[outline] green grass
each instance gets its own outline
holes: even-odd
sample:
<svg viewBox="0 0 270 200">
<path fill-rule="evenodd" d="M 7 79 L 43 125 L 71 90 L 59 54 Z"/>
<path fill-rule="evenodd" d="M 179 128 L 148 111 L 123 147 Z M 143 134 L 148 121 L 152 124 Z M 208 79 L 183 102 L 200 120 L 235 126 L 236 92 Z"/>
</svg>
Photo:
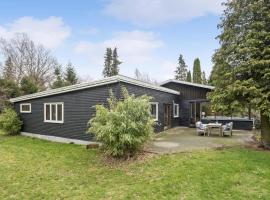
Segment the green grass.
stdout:
<svg viewBox="0 0 270 200">
<path fill-rule="evenodd" d="M 208 151 L 157 156 L 140 161 L 114 166 L 107 166 L 102 162 L 100 153 L 96 150 L 87 150 L 81 146 L 66 144 L 60 144 L 17 136 L 10 137 L 6 136 L 0 136 L 0 199 L 105 199 L 191 199 L 191 200 L 202 199 L 269 199 L 270 195 L 270 153 L 242 148 L 236 148 L 219 151 L 212 150 Z"/>
</svg>

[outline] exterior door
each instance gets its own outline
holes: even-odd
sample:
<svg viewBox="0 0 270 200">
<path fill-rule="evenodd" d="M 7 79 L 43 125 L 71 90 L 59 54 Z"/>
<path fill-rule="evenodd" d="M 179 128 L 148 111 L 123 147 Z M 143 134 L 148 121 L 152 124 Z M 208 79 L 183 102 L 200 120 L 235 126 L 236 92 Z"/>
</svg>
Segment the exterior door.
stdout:
<svg viewBox="0 0 270 200">
<path fill-rule="evenodd" d="M 190 102 L 190 127 L 194 127 L 197 121 L 200 121 L 201 117 L 201 104 L 198 102 Z"/>
<path fill-rule="evenodd" d="M 172 111 L 171 113 L 172 108 L 171 104 L 164 104 L 164 128 L 166 129 L 171 128 L 171 115 Z"/>
</svg>

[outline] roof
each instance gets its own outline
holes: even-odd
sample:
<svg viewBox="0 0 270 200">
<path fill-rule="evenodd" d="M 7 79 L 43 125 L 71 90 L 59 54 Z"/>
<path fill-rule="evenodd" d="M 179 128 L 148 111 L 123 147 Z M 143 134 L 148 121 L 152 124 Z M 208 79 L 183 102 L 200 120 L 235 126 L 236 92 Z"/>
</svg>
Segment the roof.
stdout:
<svg viewBox="0 0 270 200">
<path fill-rule="evenodd" d="M 213 86 L 201 84 L 188 82 L 184 81 L 177 80 L 173 79 L 170 79 L 166 81 L 161 83 L 160 86 L 162 86 L 166 84 L 171 82 L 176 83 L 177 83 L 190 86 L 198 87 L 202 88 L 209 89 L 213 90 L 215 87 Z"/>
<path fill-rule="evenodd" d="M 60 88 L 48 90 L 28 95 L 26 95 L 15 98 L 10 99 L 10 102 L 15 103 L 13 102 L 18 102 L 33 99 L 50 96 L 58 94 L 68 93 L 69 92 L 81 90 L 109 84 L 120 82 L 123 82 L 139 86 L 168 93 L 173 94 L 179 95 L 180 93 L 174 90 L 163 87 L 156 85 L 148 83 L 131 78 L 125 76 L 119 75 L 111 77 L 110 77 L 95 81 L 93 81 L 86 83 L 77 84 Z"/>
</svg>

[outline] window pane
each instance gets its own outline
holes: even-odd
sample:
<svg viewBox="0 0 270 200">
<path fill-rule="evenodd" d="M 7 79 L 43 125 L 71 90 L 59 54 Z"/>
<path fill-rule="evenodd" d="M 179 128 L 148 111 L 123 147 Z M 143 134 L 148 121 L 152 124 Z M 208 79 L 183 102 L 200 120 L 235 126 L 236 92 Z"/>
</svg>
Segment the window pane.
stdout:
<svg viewBox="0 0 270 200">
<path fill-rule="evenodd" d="M 30 111 L 30 105 L 22 105 L 22 111 Z"/>
<path fill-rule="evenodd" d="M 55 121 L 56 119 L 56 104 L 52 104 L 51 107 L 52 111 L 51 109 L 52 117 L 51 121 L 52 120 Z"/>
<path fill-rule="evenodd" d="M 62 121 L 63 117 L 62 116 L 63 112 L 62 114 L 62 104 L 58 104 L 57 107 L 57 115 L 58 119 L 56 120 L 61 121 Z"/>
<path fill-rule="evenodd" d="M 46 120 L 50 120 L 50 105 L 46 105 Z"/>
<path fill-rule="evenodd" d="M 155 119 L 156 117 L 156 112 L 157 112 L 156 108 L 156 104 L 151 104 L 151 114 Z"/>
<path fill-rule="evenodd" d="M 178 106 L 176 104 L 174 107 L 174 113 L 175 117 L 177 114 L 177 110 Z"/>
</svg>

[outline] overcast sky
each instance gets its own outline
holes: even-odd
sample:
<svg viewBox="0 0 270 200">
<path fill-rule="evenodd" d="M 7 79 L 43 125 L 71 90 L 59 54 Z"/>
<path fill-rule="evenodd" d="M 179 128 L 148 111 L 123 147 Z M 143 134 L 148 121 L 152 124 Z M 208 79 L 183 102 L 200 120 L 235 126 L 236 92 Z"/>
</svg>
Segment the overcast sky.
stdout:
<svg viewBox="0 0 270 200">
<path fill-rule="evenodd" d="M 218 46 L 218 42 L 215 38 L 218 34 L 217 25 L 222 11 L 221 0 L 215 0 L 94 0 L 78 0 L 74 1 L 60 0 L 48 0 L 44 1 L 30 0 L 9 0 L 0 2 L 0 37 L 9 38 L 17 32 L 26 32 L 35 42 L 40 43 L 51 50 L 60 62 L 64 64 L 70 61 L 74 64 L 79 75 L 83 78 L 90 77 L 94 79 L 101 78 L 103 66 L 105 47 L 119 48 L 119 59 L 124 62 L 120 67 L 120 73 L 134 78 L 135 67 L 142 72 L 148 73 L 151 78 L 161 81 L 169 78 L 173 78 L 179 54 L 183 54 L 187 64 L 191 70 L 196 57 L 200 58 L 202 69 L 209 75 L 212 67 L 211 58 L 214 51 Z"/>
</svg>

